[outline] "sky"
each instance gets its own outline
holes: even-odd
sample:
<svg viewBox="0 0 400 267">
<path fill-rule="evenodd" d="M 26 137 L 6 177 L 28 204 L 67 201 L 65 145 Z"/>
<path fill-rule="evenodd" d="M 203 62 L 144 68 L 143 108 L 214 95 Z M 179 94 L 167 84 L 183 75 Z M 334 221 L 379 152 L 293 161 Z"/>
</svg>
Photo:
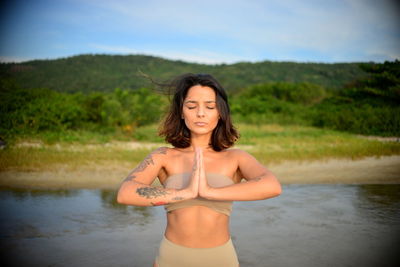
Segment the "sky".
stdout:
<svg viewBox="0 0 400 267">
<path fill-rule="evenodd" d="M 53 59 L 85 54 L 116 54 L 120 55 L 137 54 L 157 56 L 169 59 L 211 64 L 270 61 L 317 62 L 324 63 L 382 61 L 400 59 L 400 4 L 393 0 L 205 0 L 2 0 L 0 6 L 0 62 L 20 62 L 36 59 Z"/>
</svg>

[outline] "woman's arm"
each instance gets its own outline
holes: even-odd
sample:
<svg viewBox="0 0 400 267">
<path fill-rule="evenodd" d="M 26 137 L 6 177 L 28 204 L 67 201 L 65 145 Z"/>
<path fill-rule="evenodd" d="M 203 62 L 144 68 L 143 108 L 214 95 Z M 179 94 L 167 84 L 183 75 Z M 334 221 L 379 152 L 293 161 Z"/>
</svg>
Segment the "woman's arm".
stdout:
<svg viewBox="0 0 400 267">
<path fill-rule="evenodd" d="M 168 148 L 163 147 L 157 149 L 148 155 L 127 177 L 120 186 L 117 197 L 117 202 L 121 204 L 141 206 L 154 206 L 163 205 L 197 197 L 198 195 L 198 179 L 191 179 L 191 182 L 187 188 L 180 190 L 172 189 L 168 189 L 161 187 L 155 187 L 151 185 L 166 161 Z M 194 166 L 197 166 L 198 162 L 195 158 Z M 198 174 L 194 169 L 193 176 L 198 175 Z"/>
<path fill-rule="evenodd" d="M 239 170 L 247 181 L 224 187 L 218 188 L 209 187 L 205 175 L 204 165 L 201 154 L 200 159 L 200 178 L 199 195 L 205 198 L 212 200 L 237 201 L 245 201 L 260 200 L 275 197 L 281 194 L 282 189 L 280 183 L 272 173 L 262 165 L 251 155 L 243 151 L 236 150 Z"/>
</svg>

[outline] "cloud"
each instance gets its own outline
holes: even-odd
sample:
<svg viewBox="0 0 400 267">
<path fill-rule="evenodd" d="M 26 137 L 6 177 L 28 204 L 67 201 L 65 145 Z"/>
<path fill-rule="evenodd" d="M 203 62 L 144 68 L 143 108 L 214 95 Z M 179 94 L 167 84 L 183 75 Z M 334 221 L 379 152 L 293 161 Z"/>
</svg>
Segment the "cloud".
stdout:
<svg viewBox="0 0 400 267">
<path fill-rule="evenodd" d="M 331 62 L 336 61 L 363 61 L 393 58 L 398 58 L 400 47 L 399 9 L 394 8 L 394 1 L 386 0 L 377 1 L 369 0 L 309 0 L 305 1 L 289 0 L 282 1 L 274 0 L 265 1 L 259 0 L 199 0 L 195 1 L 173 0 L 166 1 L 156 0 L 141 1 L 103 0 L 67 0 L 60 2 L 41 0 L 39 5 L 26 6 L 19 25 L 8 31 L 8 38 L 4 37 L 4 45 L 0 45 L 1 55 L 17 57 L 23 55 L 27 57 L 43 56 L 45 52 L 53 55 L 77 54 L 85 52 L 104 52 L 128 54 L 146 54 L 162 56 L 168 58 L 210 63 L 233 62 L 240 61 L 283 60 Z M 55 32 L 59 34 L 45 34 Z"/>
<path fill-rule="evenodd" d="M 98 6 L 116 13 L 125 28 L 132 27 L 141 31 L 168 34 L 183 34 L 194 37 L 204 36 L 205 39 L 228 40 L 237 47 L 251 46 L 255 51 L 276 50 L 278 54 L 295 50 L 312 49 L 322 54 L 332 54 L 335 58 L 349 48 L 355 47 L 368 50 L 372 46 L 378 46 L 383 38 L 394 39 L 381 32 L 375 32 L 379 29 L 393 27 L 393 14 L 387 17 L 388 3 L 382 7 L 372 1 L 357 0 L 327 1 L 322 2 L 318 1 L 246 1 L 242 0 L 230 1 L 188 1 L 175 0 L 167 2 L 157 1 L 146 1 L 142 2 L 132 1 L 104 1 L 96 2 Z M 388 54 L 395 54 L 395 51 L 387 51 Z M 378 35 L 377 39 L 372 38 L 373 35 Z"/>
<path fill-rule="evenodd" d="M 137 49 L 129 47 L 123 46 L 117 46 L 97 44 L 90 44 L 89 46 L 96 50 L 98 54 L 99 53 L 124 54 L 140 54 L 163 57 L 164 58 L 174 60 L 179 60 L 196 63 L 207 64 L 233 63 L 240 61 L 249 61 L 248 58 L 238 56 L 233 54 L 225 53 L 218 53 L 211 51 L 203 50 L 194 48 L 190 50 L 181 51 L 177 50 L 167 50 L 163 49 L 159 50 L 155 49 Z"/>
</svg>

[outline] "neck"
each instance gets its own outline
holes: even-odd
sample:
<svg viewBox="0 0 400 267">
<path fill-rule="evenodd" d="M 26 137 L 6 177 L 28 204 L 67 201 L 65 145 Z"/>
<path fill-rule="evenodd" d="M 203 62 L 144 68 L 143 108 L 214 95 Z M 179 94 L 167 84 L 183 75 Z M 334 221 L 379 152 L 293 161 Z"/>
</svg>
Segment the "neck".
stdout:
<svg viewBox="0 0 400 267">
<path fill-rule="evenodd" d="M 208 135 L 202 135 L 200 136 L 192 136 L 191 139 L 191 147 L 194 151 L 195 148 L 202 148 L 203 150 L 203 151 L 211 148 L 210 144 L 209 146 L 210 138 L 212 136 Z"/>
</svg>

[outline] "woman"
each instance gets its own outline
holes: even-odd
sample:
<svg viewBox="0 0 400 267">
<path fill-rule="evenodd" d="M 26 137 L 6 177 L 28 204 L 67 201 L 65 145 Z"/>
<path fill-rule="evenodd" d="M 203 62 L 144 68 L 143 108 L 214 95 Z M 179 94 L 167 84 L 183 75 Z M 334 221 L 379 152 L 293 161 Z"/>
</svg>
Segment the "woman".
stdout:
<svg viewBox="0 0 400 267">
<path fill-rule="evenodd" d="M 231 211 L 232 201 L 245 201 L 266 199 L 277 196 L 281 193 L 281 186 L 273 174 L 248 153 L 238 149 L 229 149 L 238 138 L 238 134 L 232 124 L 227 96 L 223 88 L 210 74 L 185 74 L 172 83 L 175 89 L 174 97 L 168 114 L 159 132 L 173 148 L 162 147 L 153 151 L 129 175 L 122 184 L 118 193 L 118 202 L 126 205 L 149 206 L 165 205 L 167 212 L 167 225 L 154 266 L 162 267 L 221 266 L 240 266 L 229 234 L 229 216 Z M 150 186 L 157 176 L 163 187 Z"/>
</svg>

